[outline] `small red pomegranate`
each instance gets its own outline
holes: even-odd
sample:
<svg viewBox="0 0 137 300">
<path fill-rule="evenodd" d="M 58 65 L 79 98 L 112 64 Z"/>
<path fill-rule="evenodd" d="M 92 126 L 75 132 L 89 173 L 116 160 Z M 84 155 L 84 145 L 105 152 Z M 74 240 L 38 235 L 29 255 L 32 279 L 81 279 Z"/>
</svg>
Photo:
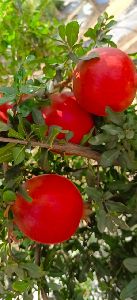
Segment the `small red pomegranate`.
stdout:
<svg viewBox="0 0 137 300">
<path fill-rule="evenodd" d="M 14 204 L 12 209 L 14 216 L 14 221 L 19 228 L 25 235 L 31 239 L 41 243 L 48 244 L 54 244 L 62 242 L 69 239 L 73 235 L 77 229 L 83 214 L 83 201 L 81 195 L 79 191 L 76 187 L 71 181 L 64 177 L 56 174 L 47 174 L 34 177 L 31 179 L 27 180 L 24 186 L 32 200 L 32 202 L 28 202 L 18 193 Z"/>
<path fill-rule="evenodd" d="M 82 137 L 86 134 L 93 128 L 94 124 L 91 116 L 79 106 L 73 94 L 69 92 L 68 93 L 64 92 L 65 93 L 58 93 L 54 94 L 50 97 L 51 103 L 51 105 L 43 107 L 41 110 L 46 124 L 49 126 L 56 125 L 62 127 L 62 129 L 71 131 L 73 132 L 73 136 L 70 140 L 70 142 L 77 144 L 79 144 L 82 139 Z M 62 139 L 66 136 L 62 133 L 58 135 L 58 139 Z"/>
<path fill-rule="evenodd" d="M 78 102 L 86 111 L 94 114 L 100 116 L 106 115 L 105 110 L 107 106 L 111 107 L 113 111 L 119 112 L 124 110 L 129 107 L 133 100 L 134 99 L 137 87 L 137 75 L 134 64 L 127 54 L 116 48 L 107 47 L 103 48 L 97 48 L 93 50 L 99 55 L 99 58 L 91 59 L 87 61 L 83 61 L 79 62 L 74 71 L 73 84 L 73 88 L 74 94 Z"/>
</svg>

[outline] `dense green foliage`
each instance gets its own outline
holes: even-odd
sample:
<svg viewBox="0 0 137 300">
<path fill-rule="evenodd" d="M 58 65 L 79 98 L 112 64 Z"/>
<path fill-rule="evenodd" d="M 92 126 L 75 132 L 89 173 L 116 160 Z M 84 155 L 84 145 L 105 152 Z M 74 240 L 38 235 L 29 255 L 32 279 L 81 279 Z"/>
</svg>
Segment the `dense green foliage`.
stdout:
<svg viewBox="0 0 137 300">
<path fill-rule="evenodd" d="M 10 101 L 15 104 L 14 110 L 9 112 L 10 123 L 6 124 L 0 122 L 0 194 L 1 198 L 0 207 L 0 299 L 10 300 L 19 298 L 21 294 L 24 300 L 33 300 L 32 291 L 36 290 L 40 300 L 40 293 L 44 294 L 58 300 L 82 300 L 99 299 L 118 300 L 131 299 L 136 300 L 137 296 L 137 176 L 136 172 L 137 166 L 137 117 L 134 103 L 125 113 L 115 113 L 108 108 L 108 118 L 95 117 L 96 133 L 95 137 L 91 135 L 85 137 L 84 141 L 89 141 L 89 147 L 100 154 L 100 164 L 90 159 L 74 156 L 59 155 L 40 147 L 33 147 L 33 141 L 48 143 L 50 149 L 54 144 L 56 137 L 61 128 L 52 126 L 48 136 L 45 137 L 46 126 L 39 110 L 40 106 L 48 100 L 47 93 L 54 90 L 54 85 L 67 78 L 78 60 L 91 58 L 87 53 L 92 47 L 107 45 L 116 46 L 112 41 L 108 31 L 115 23 L 112 17 L 108 17 L 106 13 L 100 17 L 94 28 L 89 28 L 85 35 L 88 39 L 88 47 L 86 47 L 82 40 L 78 41 L 79 25 L 76 21 L 69 22 L 66 26 L 59 23 L 55 17 L 55 12 L 58 17 L 57 9 L 52 1 L 8 1 L 1 0 L 0 5 L 0 20 L 1 24 L 0 49 L 1 83 L 0 91 L 5 94 L 0 100 L 0 104 Z M 17 189 L 26 197 L 26 201 L 30 201 L 26 192 L 21 187 L 21 183 L 27 178 L 44 173 L 56 173 L 68 176 L 80 190 L 85 201 L 89 203 L 92 211 L 88 222 L 82 221 L 79 230 L 69 241 L 55 246 L 40 245 L 26 238 L 13 223 L 12 214 L 9 209 L 15 198 Z M 20 96 L 25 93 L 33 96 L 23 104 Z M 19 139 L 21 143 L 25 140 L 26 144 L 17 143 L 13 140 L 4 142 L 5 137 Z M 25 117 L 32 111 L 34 123 L 29 123 Z M 42 63 L 43 69 L 39 76 L 33 76 L 35 71 L 39 70 Z M 67 143 L 72 133 L 67 132 L 63 143 Z M 96 53 L 92 54 L 92 59 L 96 58 Z M 71 82 L 67 84 L 71 89 Z"/>
</svg>

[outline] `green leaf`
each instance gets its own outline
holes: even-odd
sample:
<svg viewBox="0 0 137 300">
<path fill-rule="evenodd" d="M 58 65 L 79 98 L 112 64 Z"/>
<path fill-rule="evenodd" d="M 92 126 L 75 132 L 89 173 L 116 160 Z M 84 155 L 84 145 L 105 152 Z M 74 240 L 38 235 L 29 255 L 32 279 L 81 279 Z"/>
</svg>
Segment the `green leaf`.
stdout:
<svg viewBox="0 0 137 300">
<path fill-rule="evenodd" d="M 20 279 L 23 279 L 24 275 L 24 272 L 23 271 L 16 262 L 11 262 L 5 266 L 5 273 L 9 276 L 7 277 L 11 277 L 14 273 L 18 274 L 16 275 L 19 276 Z"/>
<path fill-rule="evenodd" d="M 95 146 L 100 145 L 109 141 L 110 139 L 110 135 L 106 135 L 105 133 L 102 133 L 95 136 L 92 136 L 91 140 L 90 138 L 88 142 L 92 145 L 97 145 Z"/>
<path fill-rule="evenodd" d="M 27 290 L 25 289 L 28 289 L 30 285 L 31 284 L 25 281 L 26 280 L 22 281 L 24 280 L 20 281 L 18 281 L 18 280 L 14 282 L 12 286 L 14 290 L 21 293 L 25 291 Z"/>
<path fill-rule="evenodd" d="M 101 201 L 103 196 L 102 192 L 98 190 L 95 188 L 91 187 L 87 187 L 86 190 L 87 194 L 95 201 L 100 202 Z"/>
<path fill-rule="evenodd" d="M 97 224 L 98 230 L 102 233 L 103 233 L 106 227 L 106 223 L 107 215 L 103 208 L 101 209 L 99 209 L 96 214 Z"/>
<path fill-rule="evenodd" d="M 51 290 L 53 291 L 60 290 L 61 287 L 62 286 L 52 281 L 50 281 L 48 285 Z"/>
<path fill-rule="evenodd" d="M 106 28 L 111 29 L 111 27 L 117 24 L 117 22 L 115 20 L 111 20 L 107 25 L 106 23 Z"/>
<path fill-rule="evenodd" d="M 11 161 L 13 159 L 12 150 L 12 148 L 16 145 L 12 143 L 9 143 L 5 146 L 0 148 L 0 163 L 5 162 Z"/>
<path fill-rule="evenodd" d="M 32 201 L 32 199 L 29 195 L 26 189 L 22 186 L 20 186 L 18 192 L 20 193 L 18 194 L 22 194 L 21 195 L 26 201 L 31 203 Z"/>
<path fill-rule="evenodd" d="M 0 282 L 0 295 L 4 294 L 5 292 L 3 284 Z"/>
<path fill-rule="evenodd" d="M 31 54 L 27 56 L 26 59 L 27 62 L 31 62 L 35 60 L 36 59 L 35 55 Z"/>
<path fill-rule="evenodd" d="M 0 105 L 5 103 L 8 102 L 9 102 L 15 99 L 15 95 L 14 94 L 12 95 L 7 95 L 0 98 Z"/>
<path fill-rule="evenodd" d="M 12 128 L 10 128 L 8 133 L 8 137 L 12 137 L 18 139 L 23 139 L 24 137 L 22 134 L 16 131 Z"/>
<path fill-rule="evenodd" d="M 104 152 L 101 156 L 100 164 L 104 167 L 108 167 L 113 165 L 113 164 L 118 158 L 120 154 L 120 150 L 116 149 L 112 149 L 114 150 L 109 150 Z"/>
<path fill-rule="evenodd" d="M 113 212 L 123 213 L 128 211 L 128 209 L 123 203 L 110 200 L 106 202 L 106 204 L 107 208 Z"/>
<path fill-rule="evenodd" d="M 127 225 L 125 221 L 124 221 L 120 218 L 117 216 L 112 216 L 111 218 L 113 222 L 117 225 L 123 230 L 129 230 L 130 229 L 128 225 Z"/>
<path fill-rule="evenodd" d="M 0 121 L 0 132 L 7 131 L 9 130 L 10 126 L 9 125 L 4 123 L 5 122 Z"/>
<path fill-rule="evenodd" d="M 84 135 L 80 144 L 83 145 L 85 144 L 89 141 L 90 137 L 91 139 L 94 131 L 94 128 L 92 128 L 89 133 L 88 133 Z"/>
<path fill-rule="evenodd" d="M 19 164 L 25 159 L 25 146 L 18 146 L 14 147 L 12 151 L 13 153 L 13 155 L 14 165 L 18 165 Z"/>
<path fill-rule="evenodd" d="M 51 147 L 55 139 L 59 133 L 68 133 L 68 130 L 61 130 L 63 129 L 59 126 L 50 126 L 49 135 L 48 134 L 47 144 L 48 142 Z"/>
<path fill-rule="evenodd" d="M 31 127 L 31 128 L 34 133 L 40 140 L 44 140 L 46 135 L 47 129 L 48 131 L 48 127 L 45 123 L 45 125 L 32 124 Z"/>
<path fill-rule="evenodd" d="M 43 117 L 41 111 L 35 108 L 33 108 L 32 111 L 32 115 L 34 122 L 38 125 L 45 125 L 45 122 Z"/>
<path fill-rule="evenodd" d="M 33 300 L 34 299 L 32 294 L 31 296 L 29 293 L 29 295 L 25 293 L 23 295 L 23 300 Z"/>
<path fill-rule="evenodd" d="M 115 232 L 117 228 L 114 221 L 112 216 L 108 214 L 107 213 L 106 222 L 106 227 L 108 228 L 109 232 L 114 233 L 115 233 Z"/>
<path fill-rule="evenodd" d="M 107 131 L 105 132 L 111 135 L 116 135 L 124 133 L 123 132 L 122 128 L 119 127 L 113 124 L 108 125 L 110 124 L 105 124 L 107 125 L 103 125 L 101 128 L 105 131 Z"/>
<path fill-rule="evenodd" d="M 131 258 L 126 258 L 123 262 L 123 263 L 126 268 L 127 269 L 132 273 L 137 273 L 137 257 L 133 257 Z"/>
<path fill-rule="evenodd" d="M 69 131 L 65 134 L 65 138 L 67 142 L 74 136 L 74 133 L 71 131 Z"/>
<path fill-rule="evenodd" d="M 89 28 L 85 34 L 84 35 L 85 37 L 89 37 L 94 40 L 96 39 L 96 30 L 92 28 Z"/>
<path fill-rule="evenodd" d="M 12 95 L 16 96 L 17 90 L 15 87 L 11 87 L 3 86 L 4 87 L 0 87 L 0 92 L 4 93 L 6 95 Z"/>
<path fill-rule="evenodd" d="M 103 198 L 106 202 L 107 201 L 113 197 L 113 195 L 110 191 L 106 191 L 103 196 Z"/>
<path fill-rule="evenodd" d="M 71 52 L 69 52 L 69 55 L 68 53 L 70 60 L 71 58 L 72 62 L 74 62 L 76 65 L 79 61 L 79 59 L 75 53 Z"/>
<path fill-rule="evenodd" d="M 12 149 L 15 145 L 14 143 L 8 143 L 6 146 L 0 147 L 0 158 L 1 156 L 2 155 L 6 153 L 6 152 Z"/>
<path fill-rule="evenodd" d="M 90 54 L 83 56 L 80 58 L 78 59 L 80 60 L 87 61 L 93 59 L 99 59 L 99 54 L 97 52 L 93 52 L 93 50 Z"/>
<path fill-rule="evenodd" d="M 21 263 L 21 267 L 28 271 L 29 276 L 32 278 L 38 278 L 42 277 L 45 273 L 46 272 L 42 271 L 40 267 L 35 264 L 30 262 L 31 263 Z"/>
<path fill-rule="evenodd" d="M 66 33 L 67 41 L 70 47 L 71 47 L 76 43 L 78 39 L 79 29 L 79 25 L 77 21 L 72 21 L 66 25 Z"/>
<path fill-rule="evenodd" d="M 120 157 L 119 161 L 122 166 L 127 168 L 131 170 L 136 170 L 137 166 L 137 160 L 134 159 L 134 153 L 135 155 L 134 151 L 131 150 L 127 151 L 126 150 L 122 152 Z"/>
<path fill-rule="evenodd" d="M 19 115 L 19 120 L 18 131 L 19 135 L 25 138 L 26 137 L 26 133 L 25 128 L 22 117 L 20 116 Z"/>
<path fill-rule="evenodd" d="M 49 151 L 45 149 L 41 149 L 40 152 L 39 159 L 38 160 L 38 164 L 40 167 L 41 168 L 44 170 L 49 171 L 50 167 L 49 160 Z"/>
<path fill-rule="evenodd" d="M 26 74 L 26 72 L 23 65 L 21 65 L 19 69 L 15 75 L 14 78 L 14 82 L 17 87 L 18 89 L 20 84 L 25 78 Z"/>
<path fill-rule="evenodd" d="M 132 183 L 128 182 L 130 183 L 123 182 L 125 181 L 115 180 L 117 181 L 112 181 L 114 182 L 110 183 L 110 187 L 111 191 L 118 191 L 127 192 L 131 189 L 132 185 Z"/>
<path fill-rule="evenodd" d="M 65 25 L 61 25 L 58 27 L 59 35 L 64 42 L 65 40 L 66 33 L 66 29 Z"/>
<path fill-rule="evenodd" d="M 124 122 L 126 117 L 123 112 L 115 112 L 109 107 L 107 107 L 106 110 L 107 115 L 107 119 L 114 123 L 114 124 L 118 125 L 122 125 Z"/>
<path fill-rule="evenodd" d="M 15 194 L 14 192 L 10 190 L 6 190 L 5 192 L 4 190 L 3 197 L 3 201 L 5 202 L 9 202 L 15 200 L 16 196 L 16 192 Z"/>
<path fill-rule="evenodd" d="M 120 297 L 121 300 L 127 300 L 129 298 L 133 297 L 137 295 L 137 278 L 135 278 L 131 280 L 128 284 L 122 291 Z"/>
<path fill-rule="evenodd" d="M 129 139 L 129 140 L 134 138 L 134 134 L 135 134 L 134 130 L 130 129 L 129 128 L 126 132 L 126 138 Z"/>
<path fill-rule="evenodd" d="M 39 90 L 39 86 L 27 85 L 22 85 L 20 88 L 20 93 L 23 94 L 32 94 L 38 91 Z"/>
</svg>

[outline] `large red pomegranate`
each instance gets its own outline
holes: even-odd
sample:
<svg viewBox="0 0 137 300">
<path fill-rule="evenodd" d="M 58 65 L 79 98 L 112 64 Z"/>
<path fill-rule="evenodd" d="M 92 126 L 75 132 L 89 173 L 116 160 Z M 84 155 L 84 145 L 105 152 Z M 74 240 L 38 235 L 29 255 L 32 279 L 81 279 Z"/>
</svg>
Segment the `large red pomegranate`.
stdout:
<svg viewBox="0 0 137 300">
<path fill-rule="evenodd" d="M 74 94 L 79 104 L 87 111 L 96 115 L 102 116 L 106 115 L 105 110 L 107 106 L 111 107 L 114 111 L 119 112 L 125 110 L 132 102 L 135 96 L 136 91 L 137 87 L 137 75 L 134 64 L 127 54 L 116 48 L 107 47 L 103 48 L 97 48 L 93 50 L 99 55 L 99 58 L 91 59 L 87 61 L 83 61 L 79 62 L 74 71 L 73 84 L 73 88 Z"/>
<path fill-rule="evenodd" d="M 50 96 L 51 104 L 48 106 L 46 106 L 41 109 L 45 122 L 48 126 L 56 125 L 62 127 L 62 129 L 68 130 L 73 132 L 73 136 L 70 140 L 70 142 L 74 143 L 79 144 L 82 139 L 83 136 L 89 132 L 94 125 L 92 118 L 89 114 L 80 107 L 75 98 L 73 94 L 69 92 L 65 92 L 63 93 L 57 93 Z M 64 138 L 66 136 L 64 134 L 60 133 L 58 136 L 59 140 L 60 139 Z"/>
<path fill-rule="evenodd" d="M 8 103 L 1 104 L 0 107 L 0 121 L 4 122 L 5 123 L 9 122 L 8 121 L 8 112 L 7 114 L 8 109 L 12 108 L 13 106 L 14 105 L 10 104 L 7 102 Z M 3 96 L 2 92 L 1 94 L 0 92 L 0 98 L 4 97 Z"/>
<path fill-rule="evenodd" d="M 34 177 L 31 179 L 27 180 L 24 186 L 32 200 L 32 202 L 27 202 L 18 192 L 13 208 L 14 220 L 16 224 L 19 228 L 25 235 L 31 239 L 41 243 L 50 244 L 54 244 L 62 242 L 69 239 L 73 235 L 77 229 L 81 218 L 83 214 L 83 203 L 81 195 L 79 191 L 76 187 L 71 181 L 64 177 L 56 174 L 47 174 Z"/>
</svg>

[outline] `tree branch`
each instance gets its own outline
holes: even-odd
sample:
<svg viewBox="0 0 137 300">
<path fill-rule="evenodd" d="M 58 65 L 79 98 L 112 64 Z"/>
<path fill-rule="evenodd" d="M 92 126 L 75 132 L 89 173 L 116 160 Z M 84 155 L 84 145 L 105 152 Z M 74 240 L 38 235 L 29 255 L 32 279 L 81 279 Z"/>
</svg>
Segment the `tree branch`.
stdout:
<svg viewBox="0 0 137 300">
<path fill-rule="evenodd" d="M 42 287 L 41 289 L 41 295 L 43 300 L 49 300 L 49 298 L 45 293 L 44 289 Z"/>
<path fill-rule="evenodd" d="M 35 262 L 38 266 L 40 266 L 40 262 L 41 250 L 41 245 L 40 244 L 36 244 L 34 256 Z"/>
<path fill-rule="evenodd" d="M 39 266 L 40 266 L 41 254 L 41 245 L 40 244 L 36 244 L 34 256 L 35 260 L 35 263 Z M 49 298 L 45 292 L 43 288 L 41 288 L 41 295 L 43 300 L 48 300 Z"/>
<path fill-rule="evenodd" d="M 49 150 L 54 150 L 60 153 L 61 153 L 85 157 L 85 158 L 92 159 L 98 162 L 100 161 L 100 158 L 101 154 L 96 151 L 92 150 L 91 149 L 90 147 L 78 145 L 70 143 L 62 144 L 56 141 L 53 145 L 49 145 L 49 144 L 45 142 L 31 141 L 17 139 L 11 138 L 0 137 L 0 142 L 7 143 L 11 143 L 25 145 L 31 145 L 32 147 L 36 147 L 45 148 Z"/>
</svg>

